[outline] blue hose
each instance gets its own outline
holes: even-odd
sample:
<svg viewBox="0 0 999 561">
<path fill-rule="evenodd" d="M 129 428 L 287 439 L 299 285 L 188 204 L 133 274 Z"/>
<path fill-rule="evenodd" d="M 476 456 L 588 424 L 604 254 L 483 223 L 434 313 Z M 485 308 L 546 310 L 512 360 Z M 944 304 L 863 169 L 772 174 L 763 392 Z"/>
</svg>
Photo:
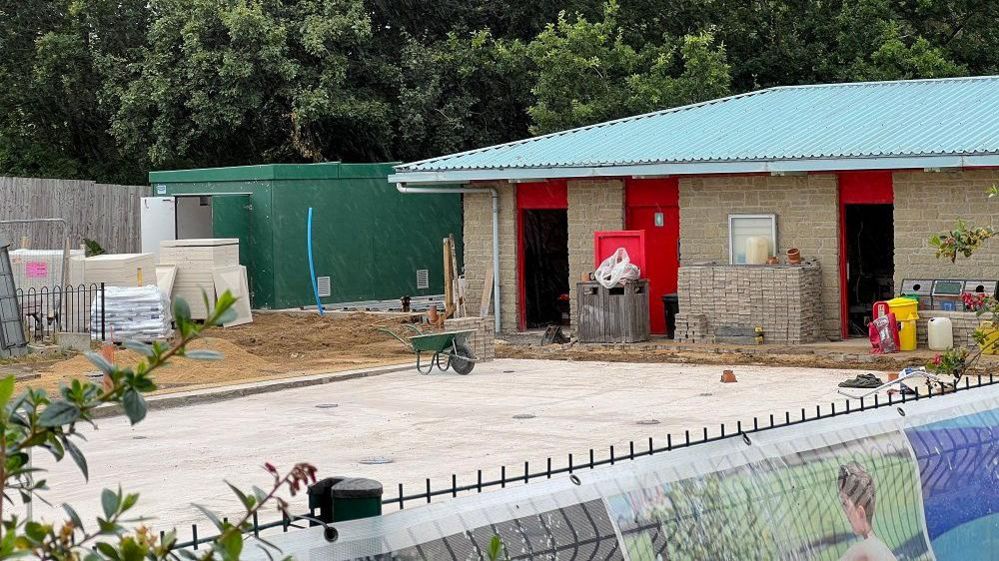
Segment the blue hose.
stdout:
<svg viewBox="0 0 999 561">
<path fill-rule="evenodd" d="M 313 255 L 312 230 L 313 214 L 313 207 L 308 208 L 307 231 L 307 251 L 312 285 L 316 301 L 318 311 L 320 316 L 324 316 L 324 309 L 320 299 L 315 271 Z"/>
</svg>

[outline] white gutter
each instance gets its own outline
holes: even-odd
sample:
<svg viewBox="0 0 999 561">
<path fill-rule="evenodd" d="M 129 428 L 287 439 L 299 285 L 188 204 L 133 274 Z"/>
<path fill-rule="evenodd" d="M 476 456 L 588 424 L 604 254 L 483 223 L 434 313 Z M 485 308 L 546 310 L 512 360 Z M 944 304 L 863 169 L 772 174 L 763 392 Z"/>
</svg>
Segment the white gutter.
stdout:
<svg viewBox="0 0 999 561">
<path fill-rule="evenodd" d="M 497 189 L 492 187 L 474 188 L 457 187 L 453 188 L 442 188 L 424 187 L 416 188 L 408 187 L 403 183 L 399 183 L 395 186 L 399 192 L 405 194 L 490 194 L 492 202 L 492 241 L 493 293 L 494 327 L 497 335 L 501 330 L 501 320 L 500 316 L 501 306 L 500 300 L 499 233 L 499 194 Z"/>
<path fill-rule="evenodd" d="M 474 181 L 519 180 L 542 180 L 546 179 L 642 176 L 650 177 L 661 176 L 763 173 L 774 174 L 874 170 L 919 169 L 956 169 L 982 167 L 999 167 L 999 155 L 940 155 L 917 157 L 848 158 L 768 161 L 700 162 L 576 167 L 514 168 L 410 171 L 401 166 L 387 180 L 396 183 L 420 184 L 463 183 Z"/>
</svg>

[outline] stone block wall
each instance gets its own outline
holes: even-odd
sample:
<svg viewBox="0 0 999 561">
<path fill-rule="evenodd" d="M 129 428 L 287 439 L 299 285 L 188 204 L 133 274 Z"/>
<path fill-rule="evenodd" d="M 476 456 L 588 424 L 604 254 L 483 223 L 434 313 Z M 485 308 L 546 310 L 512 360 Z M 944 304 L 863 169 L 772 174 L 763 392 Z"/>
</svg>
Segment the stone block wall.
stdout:
<svg viewBox="0 0 999 561">
<path fill-rule="evenodd" d="M 452 331 L 474 330 L 475 332 L 468 340 L 476 358 L 481 362 L 492 361 L 495 357 L 495 334 L 493 316 L 477 317 L 455 318 L 445 320 L 445 330 Z"/>
<path fill-rule="evenodd" d="M 934 249 L 928 242 L 933 234 L 953 229 L 958 220 L 962 219 L 975 226 L 990 226 L 999 230 L 999 200 L 987 198 L 986 190 L 999 181 L 999 170 L 968 170 L 964 171 L 927 173 L 922 171 L 894 172 L 893 177 L 895 204 L 894 208 L 895 284 L 896 290 L 905 278 L 999 279 L 999 240 L 990 240 L 971 258 L 958 257 L 956 263 L 936 258 Z"/>
<path fill-rule="evenodd" d="M 678 289 L 680 314 L 677 320 L 677 339 L 686 342 L 700 343 L 723 342 L 717 335 L 719 328 L 730 327 L 748 330 L 760 325 L 763 329 L 765 341 L 769 343 L 794 344 L 814 342 L 822 338 L 823 304 L 817 296 L 822 294 L 823 275 L 819 264 L 813 261 L 797 266 L 761 266 L 705 264 L 701 265 L 685 265 L 680 268 Z"/>
<path fill-rule="evenodd" d="M 617 179 L 588 179 L 568 181 L 568 239 L 569 259 L 570 313 L 574 330 L 577 317 L 577 304 L 576 285 L 581 279 L 583 274 L 594 270 L 593 253 L 593 237 L 595 231 L 620 230 L 624 228 L 624 182 Z"/>
<path fill-rule="evenodd" d="M 841 338 L 839 268 L 839 216 L 838 179 L 835 174 L 814 174 L 805 176 L 774 177 L 762 175 L 680 178 L 681 265 L 710 261 L 727 264 L 729 260 L 728 217 L 732 214 L 775 214 L 777 223 L 777 251 L 782 256 L 788 248 L 797 247 L 804 258 L 814 260 L 819 264 L 821 273 L 821 325 L 824 337 L 835 340 Z M 681 304 L 681 313 L 688 313 Z"/>
<path fill-rule="evenodd" d="M 492 268 L 492 202 L 490 194 L 464 194 L 463 198 L 464 220 L 464 272 L 467 284 L 466 305 L 469 313 L 478 313 L 481 303 L 482 288 L 486 277 L 486 270 Z M 514 186 L 506 182 L 493 185 L 498 188 L 500 195 L 499 223 L 500 233 L 501 330 L 514 332 L 517 328 L 518 299 L 516 259 L 517 254 L 516 201 Z"/>
</svg>

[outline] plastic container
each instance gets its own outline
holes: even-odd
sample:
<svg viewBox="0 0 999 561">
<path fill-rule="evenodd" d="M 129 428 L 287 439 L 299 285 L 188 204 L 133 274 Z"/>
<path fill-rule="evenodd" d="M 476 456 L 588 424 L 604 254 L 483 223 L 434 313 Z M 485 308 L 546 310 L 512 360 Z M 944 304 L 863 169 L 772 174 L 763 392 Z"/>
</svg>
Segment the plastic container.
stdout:
<svg viewBox="0 0 999 561">
<path fill-rule="evenodd" d="M 624 230 L 620 231 L 594 231 L 594 269 L 600 266 L 603 261 L 615 253 L 618 248 L 623 248 L 627 251 L 631 263 L 638 267 L 643 278 L 647 277 L 646 264 L 646 239 L 644 230 Z"/>
<path fill-rule="evenodd" d="M 746 238 L 746 264 L 757 265 L 761 265 L 766 264 L 767 260 L 770 255 L 770 243 L 768 238 L 760 236 L 754 236 Z"/>
<path fill-rule="evenodd" d="M 953 325 L 951 319 L 944 317 L 933 317 L 928 320 L 927 326 L 928 346 L 930 350 L 941 351 L 949 350 L 953 348 Z"/>
<path fill-rule="evenodd" d="M 912 319 L 898 322 L 899 328 L 899 345 L 901 351 L 915 351 L 917 348 L 917 325 L 915 319 Z"/>
<path fill-rule="evenodd" d="M 918 320 L 918 301 L 907 297 L 899 297 L 886 301 L 891 312 L 894 313 L 899 322 L 904 322 L 910 320 Z"/>
<path fill-rule="evenodd" d="M 872 318 L 876 319 L 877 318 L 886 316 L 890 313 L 890 309 L 886 301 L 879 301 L 875 302 L 872 308 Z"/>
<path fill-rule="evenodd" d="M 979 330 L 984 334 L 984 339 L 980 346 L 984 355 L 985 354 L 994 355 L 999 354 L 999 329 L 991 321 L 982 321 L 979 326 Z"/>
<path fill-rule="evenodd" d="M 948 311 L 964 311 L 962 293 L 964 290 L 965 281 L 944 279 L 939 279 L 934 282 L 932 293 L 933 308 L 937 310 Z"/>
</svg>

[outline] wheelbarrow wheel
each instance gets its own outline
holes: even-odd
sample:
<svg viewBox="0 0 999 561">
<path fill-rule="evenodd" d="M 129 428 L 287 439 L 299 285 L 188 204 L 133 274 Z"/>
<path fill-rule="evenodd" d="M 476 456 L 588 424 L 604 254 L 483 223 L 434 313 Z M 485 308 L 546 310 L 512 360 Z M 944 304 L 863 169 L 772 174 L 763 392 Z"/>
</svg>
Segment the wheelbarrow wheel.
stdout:
<svg viewBox="0 0 999 561">
<path fill-rule="evenodd" d="M 475 357 L 471 349 L 465 341 L 455 340 L 453 352 L 450 356 L 450 365 L 455 372 L 461 375 L 467 375 L 472 371 L 475 365 L 474 359 Z"/>
</svg>

